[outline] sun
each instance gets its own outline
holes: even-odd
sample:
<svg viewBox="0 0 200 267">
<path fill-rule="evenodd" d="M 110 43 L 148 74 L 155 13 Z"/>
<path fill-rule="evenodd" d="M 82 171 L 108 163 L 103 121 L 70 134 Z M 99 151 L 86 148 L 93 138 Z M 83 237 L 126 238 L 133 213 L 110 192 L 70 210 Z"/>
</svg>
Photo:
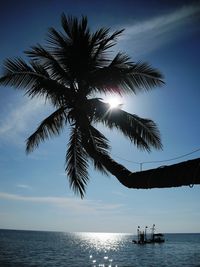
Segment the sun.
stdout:
<svg viewBox="0 0 200 267">
<path fill-rule="evenodd" d="M 111 96 L 108 100 L 107 98 L 107 101 L 110 107 L 110 109 L 114 109 L 118 107 L 122 104 L 120 100 L 120 98 L 114 97 L 111 98 Z"/>
</svg>

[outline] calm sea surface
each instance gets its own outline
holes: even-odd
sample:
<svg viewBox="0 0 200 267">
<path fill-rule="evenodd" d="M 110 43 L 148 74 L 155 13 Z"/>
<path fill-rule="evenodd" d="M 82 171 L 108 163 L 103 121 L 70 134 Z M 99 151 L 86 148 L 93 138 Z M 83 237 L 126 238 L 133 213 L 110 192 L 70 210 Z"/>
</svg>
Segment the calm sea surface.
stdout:
<svg viewBox="0 0 200 267">
<path fill-rule="evenodd" d="M 49 267 L 62 267 L 66 266 L 73 267 L 79 266 L 86 267 L 97 267 L 144 266 L 156 266 L 160 267 L 169 266 L 185 266 L 189 267 L 191 266 L 200 267 L 200 234 L 165 234 L 166 242 L 162 244 L 155 244 L 137 245 L 132 243 L 133 236 L 128 234 L 78 233 L 46 232 L 30 231 L 0 230 L 0 267 L 10 267 L 15 266 L 24 267 L 28 266 Z"/>
</svg>

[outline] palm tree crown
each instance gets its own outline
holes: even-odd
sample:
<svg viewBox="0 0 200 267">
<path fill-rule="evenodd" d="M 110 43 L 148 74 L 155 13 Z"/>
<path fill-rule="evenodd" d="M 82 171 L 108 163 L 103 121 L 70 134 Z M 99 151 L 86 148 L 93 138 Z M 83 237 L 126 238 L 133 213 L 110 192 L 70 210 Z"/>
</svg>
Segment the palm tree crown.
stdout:
<svg viewBox="0 0 200 267">
<path fill-rule="evenodd" d="M 162 75 L 159 71 L 151 67 L 147 63 L 131 62 L 129 57 L 124 53 L 119 53 L 112 59 L 108 53 L 109 49 L 116 44 L 116 40 L 123 31 L 121 30 L 111 33 L 109 28 L 101 28 L 92 34 L 88 26 L 87 18 L 83 17 L 79 20 L 73 17 L 67 17 L 62 13 L 61 20 L 63 32 L 59 32 L 53 28 L 49 29 L 46 48 L 38 44 L 25 52 L 29 59 L 28 63 L 20 58 L 6 60 L 4 66 L 4 72 L 0 80 L 1 85 L 8 85 L 24 89 L 26 94 L 30 97 L 44 96 L 54 106 L 55 110 L 50 116 L 43 120 L 37 129 L 27 140 L 26 149 L 28 153 L 35 149 L 42 141 L 60 133 L 63 127 L 67 125 L 71 126 L 71 131 L 66 154 L 66 170 L 70 185 L 74 192 L 84 196 L 88 178 L 88 158 L 93 162 L 95 168 L 105 173 L 109 172 L 115 175 L 115 171 L 120 165 L 111 159 L 109 155 L 109 142 L 106 138 L 95 126 L 99 122 L 112 129 L 116 128 L 133 142 L 139 148 L 149 151 L 152 147 L 158 149 L 162 147 L 158 128 L 152 120 L 141 118 L 134 114 L 127 113 L 119 108 L 114 113 L 110 108 L 101 98 L 94 98 L 95 93 L 112 93 L 121 95 L 150 89 L 163 84 Z"/>
</svg>

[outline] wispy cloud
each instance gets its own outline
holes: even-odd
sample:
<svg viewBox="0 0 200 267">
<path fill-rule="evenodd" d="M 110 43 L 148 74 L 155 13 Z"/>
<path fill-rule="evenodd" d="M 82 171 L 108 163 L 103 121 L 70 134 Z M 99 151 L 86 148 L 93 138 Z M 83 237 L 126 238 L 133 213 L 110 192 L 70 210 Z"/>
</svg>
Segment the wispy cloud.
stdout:
<svg viewBox="0 0 200 267">
<path fill-rule="evenodd" d="M 123 193 L 119 191 L 112 191 L 112 194 L 119 196 L 124 198 L 125 197 L 127 196 Z"/>
<path fill-rule="evenodd" d="M 20 188 L 27 189 L 31 189 L 32 187 L 28 185 L 24 184 L 17 184 L 16 186 Z"/>
<path fill-rule="evenodd" d="M 142 54 L 150 51 L 155 49 L 165 43 L 173 40 L 177 38 L 187 30 L 185 26 L 189 25 L 193 21 L 200 16 L 200 5 L 196 4 L 184 6 L 170 13 L 166 13 L 162 15 L 143 21 L 137 22 L 133 24 L 129 25 L 124 25 L 125 31 L 124 35 L 123 35 L 121 40 L 129 44 L 135 52 Z"/>
<path fill-rule="evenodd" d="M 113 212 L 118 212 L 119 208 L 120 208 L 124 205 L 120 204 L 117 204 L 105 203 L 101 201 L 91 200 L 85 200 L 87 199 L 82 200 L 77 198 L 63 197 L 44 197 L 28 196 L 24 196 L 16 194 L 12 194 L 5 192 L 0 192 L 0 199 L 2 199 L 12 201 L 21 201 L 29 203 L 29 202 L 34 203 L 47 204 L 52 205 L 72 211 L 78 213 L 88 213 L 88 212 L 93 214 L 101 212 L 104 213 L 112 211 Z"/>
<path fill-rule="evenodd" d="M 30 132 L 30 125 L 32 129 L 32 124 L 33 120 L 37 118 L 38 116 L 42 111 L 44 107 L 44 101 L 40 99 L 34 99 L 26 102 L 24 101 L 19 103 L 10 109 L 9 110 L 7 115 L 3 114 L 4 119 L 0 119 L 0 137 L 2 140 L 6 140 L 10 142 L 18 145 L 23 143 L 24 141 L 25 135 L 29 130 Z"/>
</svg>

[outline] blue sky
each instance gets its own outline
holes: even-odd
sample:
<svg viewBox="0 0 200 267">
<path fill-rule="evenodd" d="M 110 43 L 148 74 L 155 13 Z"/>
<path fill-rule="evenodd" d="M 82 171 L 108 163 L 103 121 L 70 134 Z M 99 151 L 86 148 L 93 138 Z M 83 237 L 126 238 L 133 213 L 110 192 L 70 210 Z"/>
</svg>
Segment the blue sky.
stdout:
<svg viewBox="0 0 200 267">
<path fill-rule="evenodd" d="M 139 165 L 133 162 L 141 162 L 163 160 L 173 158 L 195 150 L 199 148 L 200 125 L 199 120 L 200 112 L 199 105 L 200 93 L 199 89 L 200 79 L 199 67 L 200 55 L 200 1 L 64 1 L 36 1 L 7 1 L 1 6 L 0 29 L 1 40 L 0 59 L 1 67 L 5 58 L 10 57 L 23 56 L 23 51 L 37 43 L 43 43 L 49 26 L 60 29 L 60 16 L 62 12 L 74 16 L 88 15 L 91 30 L 104 26 L 114 29 L 126 28 L 113 52 L 124 51 L 129 54 L 133 61 L 146 61 L 161 70 L 165 77 L 166 85 L 147 93 L 125 97 L 121 100 L 124 109 L 139 116 L 153 119 L 158 125 L 161 132 L 163 147 L 163 151 L 153 151 L 149 153 L 139 150 L 117 132 L 112 132 L 99 126 L 100 130 L 111 140 L 112 150 L 112 156 L 132 171 L 139 171 Z M 122 186 L 114 176 L 106 177 L 91 168 L 86 198 L 82 200 L 75 196 L 69 188 L 67 178 L 64 172 L 64 159 L 68 133 L 67 129 L 58 137 L 41 144 L 39 148 L 30 155 L 25 155 L 25 140 L 34 130 L 42 119 L 53 110 L 41 99 L 28 100 L 23 94 L 23 90 L 17 90 L 7 87 L 0 87 L 0 228 L 66 231 L 127 232 L 135 232 L 138 225 L 142 226 L 156 224 L 159 231 L 166 232 L 200 232 L 200 215 L 199 211 L 200 195 L 200 186 L 165 189 L 141 190 L 128 189 Z M 191 155 L 175 161 L 150 164 L 143 164 L 143 168 L 147 169 L 199 157 L 200 151 Z"/>
</svg>

